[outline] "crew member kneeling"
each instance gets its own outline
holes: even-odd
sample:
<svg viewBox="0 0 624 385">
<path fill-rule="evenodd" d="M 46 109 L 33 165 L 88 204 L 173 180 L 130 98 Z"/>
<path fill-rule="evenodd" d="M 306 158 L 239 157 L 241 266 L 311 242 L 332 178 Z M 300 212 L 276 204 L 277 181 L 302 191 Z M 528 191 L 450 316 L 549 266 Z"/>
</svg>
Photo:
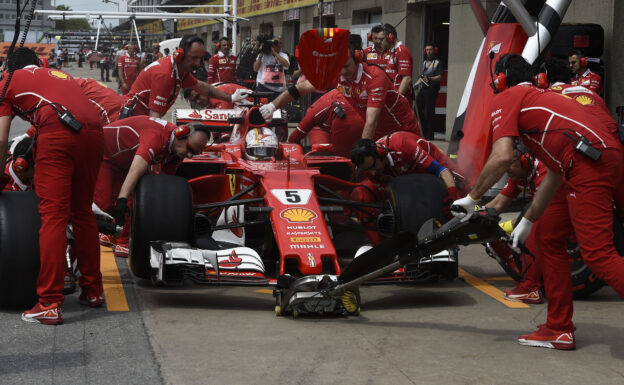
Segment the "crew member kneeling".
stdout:
<svg viewBox="0 0 624 385">
<path fill-rule="evenodd" d="M 147 173 L 150 167 L 157 164 L 161 166 L 164 173 L 173 174 L 184 158 L 188 158 L 201 153 L 209 138 L 208 132 L 192 130 L 187 126 L 178 126 L 160 119 L 146 116 L 138 116 L 120 120 L 103 128 L 105 145 L 104 160 L 99 171 L 97 183 L 95 189 L 94 202 L 101 210 L 111 213 L 118 226 L 124 226 L 124 230 L 114 246 L 114 256 L 128 257 L 128 241 L 129 227 L 125 225 L 128 208 L 128 202 L 140 178 Z M 113 242 L 108 236 L 100 235 L 100 243 L 105 246 L 112 246 Z"/>
<path fill-rule="evenodd" d="M 360 171 L 366 172 L 367 179 L 361 183 L 365 186 L 356 188 L 352 192 L 353 200 L 368 202 L 380 201 L 384 198 L 386 186 L 393 177 L 406 174 L 427 173 L 437 176 L 444 182 L 448 193 L 445 199 L 445 214 L 450 217 L 447 206 L 463 192 L 464 179 L 454 163 L 435 146 L 414 134 L 409 132 L 395 132 L 384 137 L 375 142 L 369 139 L 361 139 L 353 147 L 351 154 L 351 160 Z M 374 232 L 368 232 L 369 238 L 375 246 L 382 240 L 379 234 Z M 456 177 L 463 184 L 459 190 L 455 181 Z"/>
</svg>

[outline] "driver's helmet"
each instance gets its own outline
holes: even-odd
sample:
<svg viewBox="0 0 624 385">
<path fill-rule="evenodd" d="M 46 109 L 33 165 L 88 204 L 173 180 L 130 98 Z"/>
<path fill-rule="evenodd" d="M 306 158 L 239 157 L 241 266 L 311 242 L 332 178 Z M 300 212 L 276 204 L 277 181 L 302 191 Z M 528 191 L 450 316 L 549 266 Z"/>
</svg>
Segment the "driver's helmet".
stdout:
<svg viewBox="0 0 624 385">
<path fill-rule="evenodd" d="M 275 154 L 278 147 L 278 141 L 277 137 L 273 131 L 266 127 L 260 127 L 256 128 L 251 128 L 248 132 L 245 139 L 245 153 L 248 160 L 270 160 Z"/>
</svg>

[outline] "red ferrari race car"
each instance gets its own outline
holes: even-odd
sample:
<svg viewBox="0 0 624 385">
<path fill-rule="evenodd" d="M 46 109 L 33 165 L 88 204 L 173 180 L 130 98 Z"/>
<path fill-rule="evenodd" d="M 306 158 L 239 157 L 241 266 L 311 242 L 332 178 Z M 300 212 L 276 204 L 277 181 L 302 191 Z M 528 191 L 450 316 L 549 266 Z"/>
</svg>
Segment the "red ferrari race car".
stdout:
<svg viewBox="0 0 624 385">
<path fill-rule="evenodd" d="M 335 281 L 347 263 L 371 248 L 365 232 L 373 230 L 390 237 L 400 230 L 417 231 L 428 218 L 443 220 L 442 208 L 445 190 L 440 180 L 432 175 L 412 175 L 396 178 L 388 188 L 388 201 L 380 205 L 349 200 L 351 190 L 360 185 L 354 182 L 354 169 L 349 159 L 331 155 L 331 145 L 316 145 L 305 154 L 301 145 L 278 142 L 271 126 L 284 124 L 278 110 L 270 123 L 265 122 L 257 107 L 238 106 L 227 110 L 175 110 L 174 115 L 177 124 L 184 123 L 212 132 L 216 140 L 200 155 L 184 161 L 174 175 L 149 175 L 142 178 L 135 192 L 131 226 L 129 265 L 134 275 L 160 283 L 173 283 L 189 280 L 202 284 L 231 285 L 273 285 L 301 277 L 323 275 Z M 452 247 L 429 255 L 424 255 L 416 261 L 378 278 L 375 282 L 411 282 L 428 279 L 457 277 L 457 249 Z M 393 259 L 397 253 L 390 248 L 387 253 Z M 326 312 L 344 312 L 339 306 Z M 279 314 L 280 291 L 276 290 Z M 358 212 L 364 220 L 353 220 Z"/>
</svg>

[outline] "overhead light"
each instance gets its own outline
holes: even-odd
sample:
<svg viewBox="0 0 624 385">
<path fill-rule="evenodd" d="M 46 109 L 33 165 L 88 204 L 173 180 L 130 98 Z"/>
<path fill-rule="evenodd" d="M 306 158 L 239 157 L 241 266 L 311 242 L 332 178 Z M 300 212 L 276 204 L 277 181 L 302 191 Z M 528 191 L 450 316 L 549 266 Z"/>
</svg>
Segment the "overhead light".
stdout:
<svg viewBox="0 0 624 385">
<path fill-rule="evenodd" d="M 450 25 L 450 22 L 443 22 L 442 25 Z"/>
</svg>

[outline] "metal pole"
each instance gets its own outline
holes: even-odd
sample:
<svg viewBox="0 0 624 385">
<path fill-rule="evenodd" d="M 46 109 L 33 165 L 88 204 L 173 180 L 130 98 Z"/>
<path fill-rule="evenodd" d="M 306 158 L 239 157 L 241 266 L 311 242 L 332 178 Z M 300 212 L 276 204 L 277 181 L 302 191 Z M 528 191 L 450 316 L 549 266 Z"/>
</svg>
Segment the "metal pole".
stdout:
<svg viewBox="0 0 624 385">
<path fill-rule="evenodd" d="M 97 51 L 99 39 L 101 25 L 102 21 L 102 18 L 99 18 L 98 21 L 98 25 L 96 39 L 95 46 L 94 50 Z"/>
<path fill-rule="evenodd" d="M 134 18 L 133 17 L 132 22 L 137 39 L 137 44 L 139 49 L 139 53 L 142 50 L 141 45 L 141 44 L 137 28 L 136 23 Z"/>
<path fill-rule="evenodd" d="M 319 24 L 319 28 L 323 28 L 322 20 L 323 8 L 323 0 L 319 0 L 318 5 L 318 10 Z"/>
<path fill-rule="evenodd" d="M 228 26 L 228 22 L 227 18 L 224 18 L 223 23 L 223 36 L 226 37 L 228 36 L 227 32 Z M 224 13 L 228 13 L 228 7 L 227 9 L 228 4 L 228 0 L 224 0 Z"/>
<path fill-rule="evenodd" d="M 237 49 L 237 0 L 232 0 L 232 10 L 231 14 L 233 15 L 232 36 L 232 51 L 235 56 L 237 53 L 236 47 Z"/>
</svg>

